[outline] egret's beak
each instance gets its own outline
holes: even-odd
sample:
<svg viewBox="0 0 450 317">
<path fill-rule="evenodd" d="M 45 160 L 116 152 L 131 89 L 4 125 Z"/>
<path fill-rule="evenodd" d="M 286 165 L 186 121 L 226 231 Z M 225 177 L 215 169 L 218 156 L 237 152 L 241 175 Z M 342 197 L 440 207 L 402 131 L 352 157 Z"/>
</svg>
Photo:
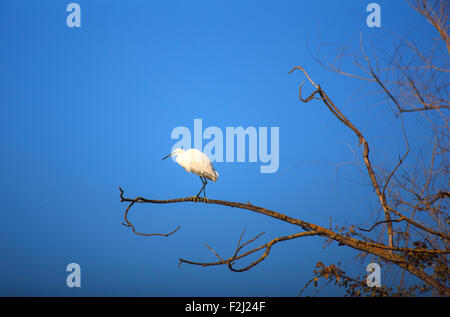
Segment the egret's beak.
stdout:
<svg viewBox="0 0 450 317">
<path fill-rule="evenodd" d="M 173 155 L 175 153 L 172 153 L 168 155 L 161 159 L 163 160 Z"/>
</svg>

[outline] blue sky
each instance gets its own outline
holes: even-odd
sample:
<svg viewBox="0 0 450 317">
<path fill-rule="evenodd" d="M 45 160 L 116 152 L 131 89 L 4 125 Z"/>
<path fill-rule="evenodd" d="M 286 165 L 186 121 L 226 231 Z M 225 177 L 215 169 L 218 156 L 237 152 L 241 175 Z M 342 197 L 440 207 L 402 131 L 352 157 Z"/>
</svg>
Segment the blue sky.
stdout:
<svg viewBox="0 0 450 317">
<path fill-rule="evenodd" d="M 195 195 L 201 186 L 200 180 L 169 160 L 161 161 L 176 141 L 169 137 L 176 126 L 185 126 L 193 130 L 194 118 L 201 118 L 205 127 L 280 127 L 280 166 L 278 172 L 264 175 L 259 172 L 260 163 L 214 163 L 220 175 L 218 182 L 208 184 L 207 193 L 210 198 L 253 203 L 327 227 L 330 216 L 336 224 L 365 223 L 376 207 L 376 197 L 364 183 L 355 165 L 347 164 L 337 170 L 334 164 L 355 161 L 352 150 L 357 150 L 357 139 L 318 102 L 303 104 L 298 101 L 298 84 L 305 79 L 301 73 L 287 74 L 293 66 L 302 65 L 368 138 L 377 163 L 392 166 L 403 146 L 398 122 L 386 106 L 373 107 L 377 99 L 355 100 L 351 98 L 361 83 L 326 71 L 308 54 L 321 42 L 342 43 L 350 39 L 356 44 L 359 32 L 382 47 L 390 45 L 383 35 L 388 29 L 402 34 L 412 30 L 425 38 L 433 31 L 405 1 L 377 1 L 382 7 L 382 28 L 373 30 L 365 25 L 367 1 L 80 1 L 82 28 L 68 28 L 66 22 L 68 1 L 1 1 L 0 6 L 0 93 L 1 171 L 0 296 L 295 296 L 310 278 L 317 260 L 329 264 L 341 262 L 354 273 L 361 274 L 369 262 L 355 262 L 353 250 L 333 245 L 324 250 L 322 238 L 306 238 L 275 245 L 268 259 L 248 272 L 234 273 L 223 267 L 177 266 L 179 257 L 194 260 L 214 261 L 214 255 L 201 243 L 207 243 L 225 257 L 230 257 L 243 228 L 249 237 L 266 231 L 261 243 L 271 238 L 297 232 L 295 227 L 249 212 L 219 206 L 190 203 L 158 206 L 136 205 L 129 216 L 140 232 L 168 232 L 180 225 L 182 229 L 169 238 L 136 236 L 121 224 L 126 204 L 120 203 L 118 185 L 124 189 L 126 196 L 165 199 Z M 82 288 L 66 287 L 66 265 L 72 262 L 80 264 L 82 271 Z M 320 295 L 341 296 L 344 291 L 328 286 Z M 416 129 L 411 142 L 421 134 Z M 305 84 L 305 91 L 311 91 L 311 85 Z"/>
</svg>

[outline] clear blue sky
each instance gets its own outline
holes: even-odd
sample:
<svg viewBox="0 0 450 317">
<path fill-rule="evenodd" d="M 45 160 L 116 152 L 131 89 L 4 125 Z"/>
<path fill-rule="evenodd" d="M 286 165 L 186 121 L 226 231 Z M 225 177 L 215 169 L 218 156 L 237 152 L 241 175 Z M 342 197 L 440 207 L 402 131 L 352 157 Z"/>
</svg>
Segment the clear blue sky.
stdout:
<svg viewBox="0 0 450 317">
<path fill-rule="evenodd" d="M 298 228 L 250 212 L 205 204 L 139 205 L 132 210 L 130 218 L 140 232 L 168 232 L 181 224 L 182 229 L 169 238 L 136 236 L 121 224 L 126 204 L 120 203 L 118 186 L 124 188 L 127 196 L 163 199 L 195 195 L 201 186 L 200 180 L 169 160 L 161 161 L 176 141 L 169 138 L 173 128 L 183 125 L 193 130 L 193 119 L 202 118 L 204 127 L 280 127 L 280 167 L 276 174 L 260 174 L 259 163 L 214 163 L 220 175 L 218 182 L 208 184 L 207 193 L 210 198 L 253 203 L 328 227 L 330 215 L 336 224 L 365 224 L 376 206 L 376 197 L 361 178 L 355 165 L 344 165 L 337 171 L 333 164 L 355 161 L 352 150 L 357 150 L 357 139 L 317 101 L 306 105 L 298 102 L 298 84 L 305 79 L 301 73 L 287 74 L 294 65 L 302 65 L 355 124 L 366 134 L 378 163 L 390 166 L 402 151 L 402 138 L 389 138 L 400 133 L 398 122 L 386 106 L 374 107 L 375 99 L 362 101 L 349 99 L 361 83 L 327 72 L 307 52 L 321 42 L 342 43 L 351 38 L 357 46 L 357 34 L 374 39 L 381 47 L 387 28 L 403 34 L 411 30 L 425 36 L 433 32 L 404 1 L 376 1 L 382 6 L 382 29 L 370 29 L 365 25 L 367 1 L 112 1 L 80 0 L 82 28 L 68 28 L 66 6 L 70 1 L 9 1 L 0 1 L 0 174 L 1 215 L 0 232 L 0 296 L 295 296 L 311 277 L 316 261 L 332 264 L 340 261 L 355 274 L 362 274 L 369 262 L 355 263 L 352 250 L 334 245 L 323 250 L 324 239 L 308 238 L 279 244 L 273 247 L 270 257 L 248 272 L 234 273 L 223 267 L 177 266 L 179 257 L 194 260 L 214 261 L 216 257 L 201 243 L 207 243 L 225 258 L 231 256 L 240 234 L 244 228 L 248 237 L 266 231 L 261 243 L 271 238 L 297 232 Z M 78 262 L 82 270 L 82 288 L 66 287 L 66 264 Z M 328 286 L 320 295 L 344 295 L 342 290 Z M 311 85 L 305 84 L 305 91 L 311 91 Z"/>
</svg>

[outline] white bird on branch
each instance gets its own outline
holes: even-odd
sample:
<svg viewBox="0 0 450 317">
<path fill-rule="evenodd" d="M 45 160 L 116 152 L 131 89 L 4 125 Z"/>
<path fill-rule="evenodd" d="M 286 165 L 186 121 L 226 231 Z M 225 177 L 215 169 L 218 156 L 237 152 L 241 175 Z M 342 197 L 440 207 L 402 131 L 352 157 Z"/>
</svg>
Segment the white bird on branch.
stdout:
<svg viewBox="0 0 450 317">
<path fill-rule="evenodd" d="M 194 201 L 196 201 L 203 190 L 205 201 L 206 199 L 206 192 L 205 187 L 207 183 L 207 179 L 211 180 L 215 182 L 218 178 L 218 172 L 214 168 L 212 164 L 210 159 L 205 154 L 200 151 L 196 149 L 192 149 L 184 150 L 180 148 L 177 148 L 170 154 L 163 158 L 163 160 L 167 158 L 172 156 L 176 156 L 176 162 L 181 166 L 188 172 L 191 172 L 199 176 L 201 180 L 203 185 L 200 191 L 195 197 Z"/>
</svg>

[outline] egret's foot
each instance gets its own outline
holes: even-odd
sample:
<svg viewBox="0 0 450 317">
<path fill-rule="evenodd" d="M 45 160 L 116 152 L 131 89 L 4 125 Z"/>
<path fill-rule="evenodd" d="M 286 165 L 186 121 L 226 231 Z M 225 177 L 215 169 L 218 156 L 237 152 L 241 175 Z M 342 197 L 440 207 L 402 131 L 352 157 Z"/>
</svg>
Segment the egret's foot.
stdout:
<svg viewBox="0 0 450 317">
<path fill-rule="evenodd" d="M 193 202 L 196 202 L 201 200 L 202 199 L 198 196 L 192 196 L 193 198 Z"/>
<path fill-rule="evenodd" d="M 205 197 L 203 197 L 203 202 L 208 203 L 209 203 L 209 200 Z"/>
</svg>

